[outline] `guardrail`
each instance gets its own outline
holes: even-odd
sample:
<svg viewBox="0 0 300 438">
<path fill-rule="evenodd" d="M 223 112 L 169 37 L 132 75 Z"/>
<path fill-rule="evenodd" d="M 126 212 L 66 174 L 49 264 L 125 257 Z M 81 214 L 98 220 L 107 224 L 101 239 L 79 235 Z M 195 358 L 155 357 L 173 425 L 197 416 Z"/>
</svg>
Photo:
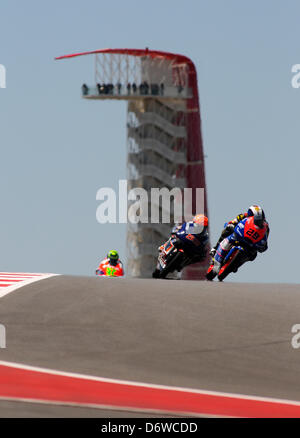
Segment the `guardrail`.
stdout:
<svg viewBox="0 0 300 438">
<path fill-rule="evenodd" d="M 98 84 L 95 86 L 89 86 L 83 83 L 82 88 L 82 97 L 93 99 L 128 99 L 151 98 L 174 99 L 187 99 L 192 97 L 192 91 L 190 88 L 179 86 L 163 86 L 156 84 L 151 84 L 146 87 L 138 86 L 134 86 L 134 84 L 129 84 L 126 86 L 122 84 Z"/>
</svg>

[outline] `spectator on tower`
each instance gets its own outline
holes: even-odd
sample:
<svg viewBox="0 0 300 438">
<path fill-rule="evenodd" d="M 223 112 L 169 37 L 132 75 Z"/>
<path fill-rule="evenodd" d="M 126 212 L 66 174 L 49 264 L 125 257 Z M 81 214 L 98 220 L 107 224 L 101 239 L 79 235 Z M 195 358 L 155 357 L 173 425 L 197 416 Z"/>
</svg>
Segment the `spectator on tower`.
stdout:
<svg viewBox="0 0 300 438">
<path fill-rule="evenodd" d="M 82 87 L 82 93 L 83 95 L 87 95 L 89 90 L 89 89 L 86 84 L 83 84 Z"/>
<path fill-rule="evenodd" d="M 111 83 L 110 82 L 107 86 L 109 95 L 110 94 L 113 94 L 114 89 L 114 85 Z"/>
<path fill-rule="evenodd" d="M 147 96 L 149 91 L 149 86 L 147 82 L 145 80 L 144 82 L 144 92 Z"/>
<path fill-rule="evenodd" d="M 159 93 L 159 88 L 158 84 L 151 84 L 151 94 L 154 95 L 158 95 Z"/>
<path fill-rule="evenodd" d="M 139 91 L 142 96 L 144 93 L 144 85 L 142 82 L 139 86 Z"/>
</svg>

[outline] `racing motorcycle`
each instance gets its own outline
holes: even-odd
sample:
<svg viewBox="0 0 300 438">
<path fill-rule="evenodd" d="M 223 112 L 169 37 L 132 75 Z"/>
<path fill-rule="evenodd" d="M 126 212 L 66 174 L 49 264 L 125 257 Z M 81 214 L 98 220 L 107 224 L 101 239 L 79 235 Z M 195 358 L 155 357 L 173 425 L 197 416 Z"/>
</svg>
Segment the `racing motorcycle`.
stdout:
<svg viewBox="0 0 300 438">
<path fill-rule="evenodd" d="M 218 275 L 214 270 L 214 260 L 213 258 L 211 264 L 209 267 L 206 276 L 207 280 L 213 280 L 217 275 L 219 281 L 223 281 L 229 274 L 233 272 L 237 272 L 239 268 L 247 261 L 251 260 L 251 256 L 247 253 L 247 249 L 238 241 L 236 241 L 236 245 L 233 246 L 225 258 L 220 269 Z"/>
<path fill-rule="evenodd" d="M 155 270 L 152 275 L 153 278 L 158 278 L 162 279 L 166 278 L 169 273 L 176 271 L 180 272 L 183 268 L 191 264 L 196 263 L 203 260 L 203 256 L 189 254 L 182 246 L 177 238 L 172 237 L 159 248 L 159 252 L 157 266 Z"/>
<path fill-rule="evenodd" d="M 124 269 L 117 265 L 115 266 L 108 264 L 107 265 L 103 267 L 103 271 L 102 271 L 99 269 L 96 270 L 96 276 L 101 277 L 109 278 L 113 278 L 117 277 L 122 278 L 124 275 L 123 270 Z"/>
<path fill-rule="evenodd" d="M 256 257 L 257 251 L 262 251 L 260 243 L 265 236 L 267 231 L 267 224 L 261 229 L 254 226 L 252 219 L 244 219 L 235 227 L 233 232 L 236 240 L 221 264 L 219 271 L 216 268 L 214 258 L 212 260 L 206 275 L 207 280 L 212 280 L 217 276 L 219 281 L 223 281 L 230 273 L 236 273 L 241 266 L 246 262 L 252 260 Z"/>
</svg>

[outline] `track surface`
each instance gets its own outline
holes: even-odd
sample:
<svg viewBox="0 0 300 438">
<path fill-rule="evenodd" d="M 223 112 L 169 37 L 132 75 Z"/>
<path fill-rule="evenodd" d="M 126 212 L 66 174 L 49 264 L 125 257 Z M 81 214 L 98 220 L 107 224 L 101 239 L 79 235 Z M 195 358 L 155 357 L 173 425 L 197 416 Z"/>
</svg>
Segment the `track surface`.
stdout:
<svg viewBox="0 0 300 438">
<path fill-rule="evenodd" d="M 300 351 L 291 347 L 291 327 L 300 321 L 300 286 L 295 285 L 219 283 L 151 280 L 107 279 L 80 277 L 57 276 L 25 286 L 0 299 L 0 323 L 6 325 L 7 339 L 7 349 L 0 349 L 0 360 L 15 362 L 72 372 L 142 382 L 295 400 L 300 400 Z M 38 406 L 26 403 L 0 401 L 0 416 L 127 416 L 113 411 L 42 405 Z"/>
</svg>

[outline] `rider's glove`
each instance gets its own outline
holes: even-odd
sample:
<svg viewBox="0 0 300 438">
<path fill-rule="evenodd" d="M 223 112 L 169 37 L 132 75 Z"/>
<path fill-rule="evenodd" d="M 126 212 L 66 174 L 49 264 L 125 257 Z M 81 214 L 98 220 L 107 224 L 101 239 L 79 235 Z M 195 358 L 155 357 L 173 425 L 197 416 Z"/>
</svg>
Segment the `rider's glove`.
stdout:
<svg viewBox="0 0 300 438">
<path fill-rule="evenodd" d="M 268 244 L 266 243 L 265 245 L 260 247 L 261 246 L 257 246 L 257 250 L 261 253 L 265 252 L 268 248 Z"/>
<path fill-rule="evenodd" d="M 245 217 L 245 215 L 243 214 L 239 214 L 236 218 L 238 222 L 242 221 Z"/>
<path fill-rule="evenodd" d="M 238 216 L 227 224 L 231 224 L 235 226 L 236 225 L 245 218 L 245 214 L 238 214 L 240 215 L 236 215 Z"/>
<path fill-rule="evenodd" d="M 249 252 L 249 261 L 254 261 L 257 256 L 257 251 L 253 251 Z"/>
</svg>

